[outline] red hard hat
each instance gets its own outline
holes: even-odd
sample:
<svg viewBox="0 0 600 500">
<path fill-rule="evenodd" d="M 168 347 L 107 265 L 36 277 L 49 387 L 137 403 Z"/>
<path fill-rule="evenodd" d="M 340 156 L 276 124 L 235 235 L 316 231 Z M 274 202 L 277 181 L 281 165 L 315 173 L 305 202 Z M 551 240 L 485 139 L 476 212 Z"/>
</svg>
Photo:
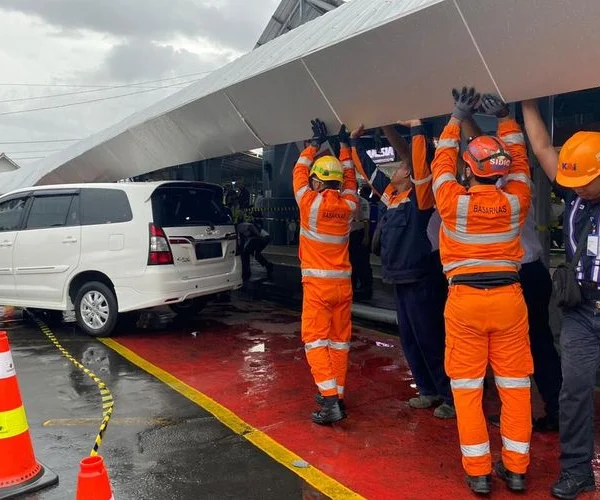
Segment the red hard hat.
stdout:
<svg viewBox="0 0 600 500">
<path fill-rule="evenodd" d="M 472 173 L 477 177 L 490 177 L 503 176 L 507 174 L 510 168 L 512 162 L 512 158 L 501 140 L 493 136 L 478 136 L 471 141 L 463 155 L 463 159 L 471 169 Z"/>
</svg>

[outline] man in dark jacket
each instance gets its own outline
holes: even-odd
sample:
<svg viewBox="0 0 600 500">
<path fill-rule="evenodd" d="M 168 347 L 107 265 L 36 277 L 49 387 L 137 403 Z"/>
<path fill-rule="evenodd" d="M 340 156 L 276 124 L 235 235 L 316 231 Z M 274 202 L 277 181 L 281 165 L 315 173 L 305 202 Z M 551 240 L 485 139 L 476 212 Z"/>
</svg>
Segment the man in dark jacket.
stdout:
<svg viewBox="0 0 600 500">
<path fill-rule="evenodd" d="M 273 265 L 261 253 L 268 244 L 270 240 L 268 233 L 257 225 L 251 222 L 243 222 L 237 225 L 237 230 L 240 238 L 242 269 L 242 275 L 243 281 L 249 280 L 251 276 L 250 256 L 253 256 L 259 264 L 267 270 L 268 279 L 272 279 Z"/>
<path fill-rule="evenodd" d="M 359 138 L 364 132 L 362 127 L 352 133 L 353 158 L 357 169 L 369 182 L 375 193 L 381 193 L 381 200 L 386 208 L 381 220 L 379 239 L 384 282 L 394 284 L 400 337 L 405 355 L 419 391 L 419 396 L 409 400 L 409 405 L 414 408 L 427 408 L 442 402 L 433 414 L 439 418 L 455 418 L 455 413 L 449 380 L 444 370 L 444 332 L 443 301 L 438 297 L 439 289 L 436 282 L 439 273 L 432 257 L 432 248 L 427 233 L 428 224 L 434 209 L 434 200 L 431 181 L 431 174 L 427 160 L 427 143 L 422 124 L 418 119 L 405 123 L 411 128 L 412 144 L 412 155 L 407 144 L 392 126 L 384 128 L 388 140 L 404 161 L 394 173 L 391 179 L 381 172 L 367 154 Z"/>
</svg>

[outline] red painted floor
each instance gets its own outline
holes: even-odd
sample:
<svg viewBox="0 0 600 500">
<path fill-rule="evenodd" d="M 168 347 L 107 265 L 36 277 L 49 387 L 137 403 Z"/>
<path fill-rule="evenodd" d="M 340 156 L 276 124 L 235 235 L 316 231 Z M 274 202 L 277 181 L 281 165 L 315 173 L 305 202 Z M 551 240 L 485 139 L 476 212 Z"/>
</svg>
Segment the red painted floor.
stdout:
<svg viewBox="0 0 600 500">
<path fill-rule="evenodd" d="M 396 338 L 356 327 L 353 338 L 347 387 L 348 419 L 332 427 L 321 427 L 311 423 L 309 417 L 314 405 L 315 388 L 307 366 L 299 336 L 299 315 L 262 303 L 238 302 L 215 306 L 203 312 L 202 317 L 193 327 L 172 329 L 162 332 L 141 331 L 121 334 L 115 339 L 149 361 L 214 399 L 312 464 L 363 496 L 376 499 L 444 499 L 469 498 L 471 494 L 464 484 L 455 421 L 441 421 L 433 417 L 430 410 L 411 410 L 405 401 L 414 394 L 411 376 Z M 536 434 L 533 439 L 528 498 L 550 498 L 548 491 L 558 472 L 558 436 Z M 494 481 L 494 498 L 513 498 L 497 477 Z M 500 455 L 499 429 L 489 427 L 495 457 Z M 489 413 L 497 409 L 496 396 L 492 393 L 484 405 Z M 537 411 L 541 407 L 536 394 L 534 404 Z M 600 498 L 599 494 L 580 498 Z"/>
</svg>

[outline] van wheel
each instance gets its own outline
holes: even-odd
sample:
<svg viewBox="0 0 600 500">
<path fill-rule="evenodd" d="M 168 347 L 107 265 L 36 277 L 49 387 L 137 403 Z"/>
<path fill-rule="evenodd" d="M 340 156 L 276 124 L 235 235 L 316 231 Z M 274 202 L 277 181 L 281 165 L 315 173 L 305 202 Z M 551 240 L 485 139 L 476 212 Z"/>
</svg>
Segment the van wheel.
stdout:
<svg viewBox="0 0 600 500">
<path fill-rule="evenodd" d="M 192 299 L 179 303 L 169 305 L 170 309 L 174 312 L 179 316 L 186 318 L 192 318 L 198 314 L 206 305 L 206 300 L 202 298 L 195 298 L 197 299 Z"/>
<path fill-rule="evenodd" d="M 95 337 L 108 337 L 113 331 L 117 323 L 118 309 L 116 298 L 114 292 L 104 284 L 100 282 L 88 282 L 81 287 L 77 294 L 75 302 L 75 310 L 78 324 L 83 331 L 88 334 Z"/>
</svg>

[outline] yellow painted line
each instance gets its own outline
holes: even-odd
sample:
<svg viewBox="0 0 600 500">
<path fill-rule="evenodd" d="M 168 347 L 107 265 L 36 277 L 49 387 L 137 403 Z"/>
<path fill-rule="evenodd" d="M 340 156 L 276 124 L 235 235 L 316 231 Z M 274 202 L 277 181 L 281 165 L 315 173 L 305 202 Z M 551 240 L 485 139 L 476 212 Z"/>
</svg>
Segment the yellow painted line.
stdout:
<svg viewBox="0 0 600 500">
<path fill-rule="evenodd" d="M 112 339 L 97 339 L 101 342 L 118 353 L 126 359 L 150 374 L 211 414 L 237 434 L 243 437 L 278 462 L 292 471 L 322 493 L 333 499 L 360 499 L 364 498 L 313 466 L 305 468 L 294 467 L 293 462 L 303 459 L 274 440 L 266 434 L 247 423 L 231 411 L 201 392 L 186 384 L 168 372 L 151 363 L 116 341 Z"/>
<path fill-rule="evenodd" d="M 117 425 L 172 425 L 176 423 L 174 420 L 166 418 L 155 418 L 133 417 L 127 418 L 112 418 L 110 422 L 112 426 Z M 62 426 L 71 426 L 100 425 L 102 418 L 72 418 L 70 419 L 51 419 L 46 421 L 41 424 L 45 427 Z"/>
</svg>

